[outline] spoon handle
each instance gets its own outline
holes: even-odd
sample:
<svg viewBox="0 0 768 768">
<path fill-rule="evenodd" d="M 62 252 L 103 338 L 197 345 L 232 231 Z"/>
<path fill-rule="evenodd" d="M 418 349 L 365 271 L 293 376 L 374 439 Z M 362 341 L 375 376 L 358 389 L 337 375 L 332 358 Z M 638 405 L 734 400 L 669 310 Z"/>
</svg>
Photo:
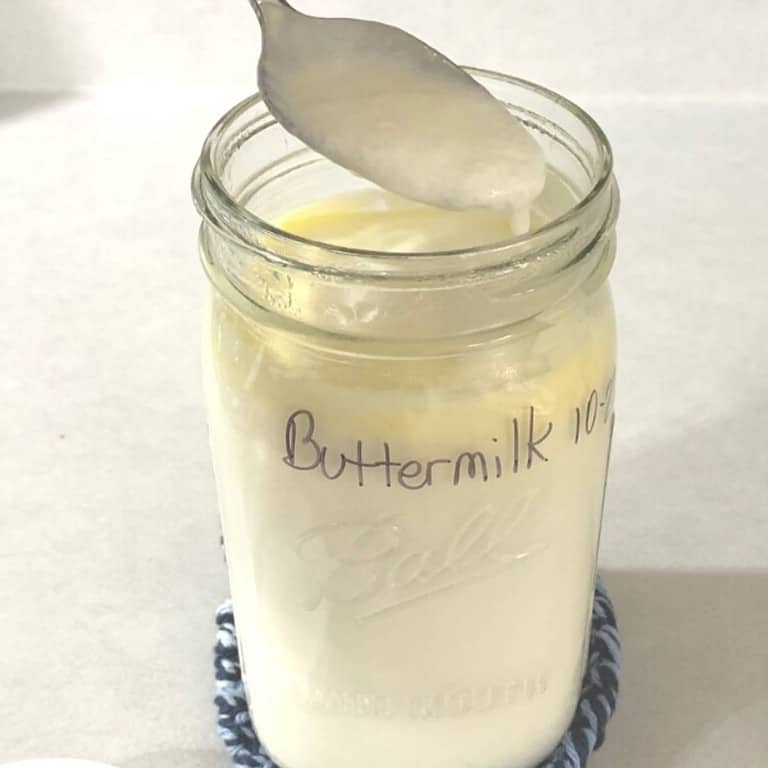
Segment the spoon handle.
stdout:
<svg viewBox="0 0 768 768">
<path fill-rule="evenodd" d="M 250 4 L 257 14 L 260 14 L 262 8 L 269 5 L 278 6 L 290 7 L 286 0 L 249 0 Z"/>
</svg>

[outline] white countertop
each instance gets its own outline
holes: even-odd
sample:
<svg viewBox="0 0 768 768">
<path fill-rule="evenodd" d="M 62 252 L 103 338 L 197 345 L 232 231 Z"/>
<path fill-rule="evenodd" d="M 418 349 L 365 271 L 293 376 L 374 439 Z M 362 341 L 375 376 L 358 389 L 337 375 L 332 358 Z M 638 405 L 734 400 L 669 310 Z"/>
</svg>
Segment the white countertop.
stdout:
<svg viewBox="0 0 768 768">
<path fill-rule="evenodd" d="M 0 228 L 3 250 L 0 346 L 0 760 L 59 755 L 108 761 L 125 768 L 224 768 L 229 761 L 214 731 L 212 655 L 214 609 L 227 593 L 199 379 L 198 328 L 204 283 L 195 248 L 196 222 L 187 180 L 208 125 L 242 92 L 138 89 L 86 97 L 0 94 Z M 768 314 L 768 206 L 766 201 L 768 106 L 642 103 L 597 98 L 584 104 L 603 124 L 613 143 L 623 199 L 619 254 L 613 277 L 621 339 L 617 430 L 601 556 L 624 634 L 626 662 L 620 709 L 594 768 L 713 768 L 762 765 L 768 756 Z"/>
</svg>

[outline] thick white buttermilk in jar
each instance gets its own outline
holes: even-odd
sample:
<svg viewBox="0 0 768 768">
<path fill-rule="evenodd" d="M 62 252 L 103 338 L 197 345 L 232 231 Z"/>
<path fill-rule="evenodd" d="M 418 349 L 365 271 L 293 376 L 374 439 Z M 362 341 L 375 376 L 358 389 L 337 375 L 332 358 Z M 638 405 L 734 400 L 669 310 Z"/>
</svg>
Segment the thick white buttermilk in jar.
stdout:
<svg viewBox="0 0 768 768">
<path fill-rule="evenodd" d="M 572 719 L 582 680 L 613 412 L 615 349 L 613 308 L 606 283 L 584 281 L 564 300 L 494 337 L 443 344 L 380 345 L 332 334 L 302 334 L 250 314 L 247 304 L 212 291 L 204 344 L 211 440 L 241 655 L 252 716 L 264 744 L 282 768 L 531 768 L 556 745 Z M 502 212 L 474 211 L 455 214 L 397 201 L 382 192 L 333 199 L 289 213 L 279 226 L 308 239 L 387 252 L 457 248 L 509 238 L 509 224 Z M 309 310 L 323 295 L 291 282 L 288 300 Z M 361 302 L 358 321 L 374 325 L 382 307 Z M 335 307 L 314 307 L 316 314 L 333 313 Z"/>
</svg>

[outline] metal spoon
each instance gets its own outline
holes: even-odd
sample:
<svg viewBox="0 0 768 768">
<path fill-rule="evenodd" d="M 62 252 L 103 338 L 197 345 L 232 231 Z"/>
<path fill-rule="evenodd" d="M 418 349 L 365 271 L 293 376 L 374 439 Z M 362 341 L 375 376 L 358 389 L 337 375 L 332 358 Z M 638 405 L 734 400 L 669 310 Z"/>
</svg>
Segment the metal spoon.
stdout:
<svg viewBox="0 0 768 768">
<path fill-rule="evenodd" d="M 387 189 L 410 199 L 446 208 L 488 207 L 525 210 L 544 187 L 545 165 L 540 146 L 506 107 L 456 64 L 415 37 L 395 27 L 372 21 L 314 17 L 300 13 L 281 0 L 248 0 L 259 16 L 263 40 L 258 72 L 260 90 L 273 116 L 291 133 L 325 157 Z"/>
</svg>

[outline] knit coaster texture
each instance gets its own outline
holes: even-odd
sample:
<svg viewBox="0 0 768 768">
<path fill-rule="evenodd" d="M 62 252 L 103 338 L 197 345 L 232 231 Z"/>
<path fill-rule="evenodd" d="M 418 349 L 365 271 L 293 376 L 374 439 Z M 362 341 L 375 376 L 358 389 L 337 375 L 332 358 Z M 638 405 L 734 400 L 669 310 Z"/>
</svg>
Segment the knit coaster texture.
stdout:
<svg viewBox="0 0 768 768">
<path fill-rule="evenodd" d="M 536 768 L 585 768 L 590 755 L 603 744 L 607 724 L 616 709 L 621 667 L 620 639 L 613 606 L 602 581 L 598 577 L 593 606 L 588 662 L 582 686 L 581 696 L 572 723 L 554 752 Z M 249 768 L 280 768 L 270 757 L 260 742 L 251 721 L 241 674 L 231 601 L 227 599 L 216 612 L 217 633 L 215 646 L 216 706 L 218 710 L 218 732 L 231 756 L 235 766 Z"/>
</svg>

